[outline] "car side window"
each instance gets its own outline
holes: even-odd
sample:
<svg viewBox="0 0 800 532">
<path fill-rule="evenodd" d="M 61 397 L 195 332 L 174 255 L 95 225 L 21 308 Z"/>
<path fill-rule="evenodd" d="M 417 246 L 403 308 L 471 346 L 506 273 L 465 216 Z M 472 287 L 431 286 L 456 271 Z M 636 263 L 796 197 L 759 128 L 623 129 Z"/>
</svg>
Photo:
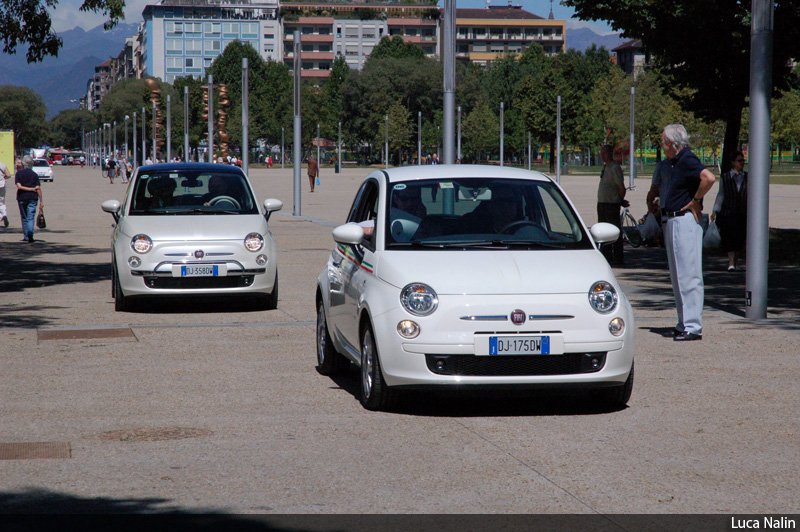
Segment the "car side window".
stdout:
<svg viewBox="0 0 800 532">
<path fill-rule="evenodd" d="M 362 245 L 371 251 L 375 251 L 377 215 L 379 192 L 379 187 L 377 181 L 373 180 L 366 181 L 359 192 L 358 198 L 352 209 L 348 222 L 353 222 L 358 223 L 365 227 L 365 235 L 362 241 Z"/>
</svg>

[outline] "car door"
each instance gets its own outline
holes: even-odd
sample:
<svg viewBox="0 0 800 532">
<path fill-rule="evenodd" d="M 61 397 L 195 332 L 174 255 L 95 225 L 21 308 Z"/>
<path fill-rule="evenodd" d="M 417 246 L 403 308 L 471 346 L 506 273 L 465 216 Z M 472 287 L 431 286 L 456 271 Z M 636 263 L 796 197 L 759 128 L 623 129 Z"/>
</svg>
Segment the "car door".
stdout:
<svg viewBox="0 0 800 532">
<path fill-rule="evenodd" d="M 359 245 L 347 246 L 339 245 L 335 255 L 340 261 L 335 273 L 341 283 L 341 305 L 335 309 L 331 308 L 331 312 L 337 332 L 343 340 L 357 351 L 359 347 L 358 312 L 362 295 L 369 280 L 373 277 L 372 272 L 373 257 L 376 249 L 376 236 L 379 229 L 376 225 L 373 230 L 368 232 Z M 348 222 L 361 223 L 371 220 L 373 224 L 377 224 L 379 186 L 377 180 L 371 179 L 365 182 L 351 211 Z"/>
</svg>

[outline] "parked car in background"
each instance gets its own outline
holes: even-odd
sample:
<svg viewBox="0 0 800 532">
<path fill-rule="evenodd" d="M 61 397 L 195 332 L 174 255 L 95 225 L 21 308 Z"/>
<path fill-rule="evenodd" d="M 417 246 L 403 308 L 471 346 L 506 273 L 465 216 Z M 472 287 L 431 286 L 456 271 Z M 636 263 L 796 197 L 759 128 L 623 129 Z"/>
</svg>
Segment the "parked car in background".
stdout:
<svg viewBox="0 0 800 532">
<path fill-rule="evenodd" d="M 124 201 L 109 200 L 102 203 L 102 209 L 113 215 L 116 223 L 112 236 L 112 291 L 116 311 L 127 310 L 132 299 L 171 296 L 217 295 L 254 296 L 265 309 L 278 308 L 278 265 L 277 248 L 268 225 L 269 216 L 282 208 L 282 201 L 269 198 L 259 207 L 247 175 L 236 166 L 192 163 L 173 163 L 142 166 L 134 173 Z"/>
<path fill-rule="evenodd" d="M 35 173 L 39 176 L 40 181 L 53 181 L 53 170 L 51 164 L 46 160 L 48 159 L 40 158 L 33 159 L 33 164 L 32 168 Z"/>
<path fill-rule="evenodd" d="M 623 408 L 632 393 L 634 373 L 634 320 L 631 307 L 612 271 L 596 246 L 618 239 L 619 231 L 614 225 L 599 223 L 587 228 L 561 188 L 546 175 L 517 169 L 472 165 L 432 165 L 372 171 L 357 192 L 345 224 L 333 229 L 335 244 L 319 276 L 316 291 L 317 331 L 317 371 L 328 376 L 353 365 L 360 367 L 361 401 L 366 409 L 388 409 L 405 387 L 547 387 L 592 389 L 591 397 L 606 407 Z"/>
</svg>

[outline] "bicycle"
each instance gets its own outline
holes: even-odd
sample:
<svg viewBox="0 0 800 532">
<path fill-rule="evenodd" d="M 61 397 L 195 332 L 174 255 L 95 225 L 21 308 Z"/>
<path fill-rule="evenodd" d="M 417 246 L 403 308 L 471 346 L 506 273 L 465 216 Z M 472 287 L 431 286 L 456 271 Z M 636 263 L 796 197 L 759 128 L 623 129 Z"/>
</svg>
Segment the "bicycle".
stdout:
<svg viewBox="0 0 800 532">
<path fill-rule="evenodd" d="M 630 211 L 628 202 L 624 200 L 622 211 L 620 215 L 620 226 L 622 230 L 622 234 L 623 240 L 627 242 L 632 248 L 637 248 L 642 245 L 643 239 L 639 229 L 639 226 L 637 221 Z M 628 190 L 634 190 L 636 187 L 628 187 Z"/>
</svg>

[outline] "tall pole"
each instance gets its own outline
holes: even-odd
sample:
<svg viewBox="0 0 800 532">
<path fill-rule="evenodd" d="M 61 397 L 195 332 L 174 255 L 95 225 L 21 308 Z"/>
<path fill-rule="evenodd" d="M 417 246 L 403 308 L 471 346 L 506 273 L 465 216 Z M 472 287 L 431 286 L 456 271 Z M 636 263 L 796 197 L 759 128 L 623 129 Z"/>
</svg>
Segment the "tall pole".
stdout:
<svg viewBox="0 0 800 532">
<path fill-rule="evenodd" d="M 137 159 L 138 155 L 137 151 L 137 112 L 133 112 L 132 131 L 133 156 L 133 163 L 132 165 L 134 169 L 138 168 L 139 164 Z"/>
<path fill-rule="evenodd" d="M 189 88 L 187 84 L 184 88 L 184 147 L 184 162 L 190 162 L 189 149 Z"/>
<path fill-rule="evenodd" d="M 500 102 L 500 167 L 504 166 L 504 102 Z"/>
<path fill-rule="evenodd" d="M 152 143 L 151 151 L 154 163 L 158 160 L 157 151 L 157 144 L 156 140 L 157 136 L 157 132 L 156 125 L 157 127 L 156 118 L 156 103 L 152 101 L 152 105 L 151 126 L 152 130 L 151 145 Z"/>
<path fill-rule="evenodd" d="M 531 139 L 531 133 L 529 130 L 527 137 L 528 137 L 527 148 L 527 166 L 528 170 L 531 170 L 532 166 L 532 160 Z"/>
<path fill-rule="evenodd" d="M 128 155 L 128 122 L 130 118 L 128 115 L 125 115 L 124 120 L 124 159 L 127 163 Z"/>
<path fill-rule="evenodd" d="M 170 162 L 172 160 L 171 153 L 171 95 L 168 94 L 166 98 L 166 162 Z"/>
<path fill-rule="evenodd" d="M 247 175 L 249 164 L 249 86 L 248 57 L 242 58 L 242 169 Z"/>
<path fill-rule="evenodd" d="M 296 30 L 293 33 L 293 61 L 294 81 L 293 94 L 294 106 L 293 129 L 293 190 L 294 194 L 293 216 L 301 216 L 301 130 L 302 126 L 301 113 L 301 68 L 300 53 L 301 49 L 300 42 L 300 31 Z"/>
<path fill-rule="evenodd" d="M 320 125 L 321 124 L 317 123 L 316 133 L 317 141 L 317 159 L 318 167 L 322 168 L 321 167 L 320 148 L 321 150 L 320 143 Z M 321 173 L 318 169 L 318 174 Z"/>
<path fill-rule="evenodd" d="M 422 165 L 422 115 L 421 111 L 418 111 L 418 165 Z"/>
<path fill-rule="evenodd" d="M 635 182 L 636 167 L 635 162 L 635 135 L 634 131 L 635 121 L 635 87 L 632 85 L 630 95 L 630 122 L 629 129 L 630 127 L 629 152 L 629 186 L 633 189 Z"/>
<path fill-rule="evenodd" d="M 141 138 L 142 148 L 142 155 L 141 153 L 142 161 L 143 166 L 147 158 L 146 153 L 146 108 L 142 106 L 141 113 L 141 121 L 142 123 L 141 128 L 141 132 L 142 140 Z"/>
<path fill-rule="evenodd" d="M 767 318 L 769 233 L 768 221 L 769 207 L 770 129 L 770 97 L 772 90 L 773 5 L 772 0 L 752 0 L 751 10 L 752 16 L 751 31 L 750 80 L 749 173 L 747 201 L 747 215 L 746 248 L 747 258 L 746 281 L 746 317 L 752 320 Z"/>
<path fill-rule="evenodd" d="M 207 88 L 208 92 L 207 113 L 208 124 L 207 125 L 207 138 L 208 160 L 209 164 L 214 162 L 214 140 L 213 117 L 213 75 L 209 74 L 207 81 L 208 85 Z"/>
<path fill-rule="evenodd" d="M 443 164 L 455 164 L 455 88 L 456 84 L 455 65 L 456 0 L 445 0 L 443 42 L 444 97 L 443 104 L 444 109 L 443 122 Z"/>
<path fill-rule="evenodd" d="M 341 121 L 339 121 L 338 124 L 338 129 L 337 152 L 337 163 L 339 166 L 339 170 L 340 172 L 342 167 L 341 150 Z"/>
<path fill-rule="evenodd" d="M 114 120 L 113 123 L 113 133 L 112 137 L 113 145 L 113 156 L 116 160 L 117 154 L 117 145 L 116 124 L 116 120 Z"/>
<path fill-rule="evenodd" d="M 384 163 L 385 161 L 385 168 L 388 168 L 389 162 L 388 134 L 389 120 L 388 114 L 385 114 L 385 142 L 384 146 L 385 158 Z"/>
<path fill-rule="evenodd" d="M 461 106 L 458 106 L 457 111 L 457 161 L 460 163 L 462 159 L 461 140 L 462 140 L 461 133 Z"/>
<path fill-rule="evenodd" d="M 285 159 L 285 128 L 281 126 L 281 152 L 280 150 L 281 158 L 281 168 L 284 169 Z"/>
<path fill-rule="evenodd" d="M 560 185 L 561 169 L 561 96 L 557 96 L 557 116 L 556 139 L 556 182 Z"/>
</svg>

